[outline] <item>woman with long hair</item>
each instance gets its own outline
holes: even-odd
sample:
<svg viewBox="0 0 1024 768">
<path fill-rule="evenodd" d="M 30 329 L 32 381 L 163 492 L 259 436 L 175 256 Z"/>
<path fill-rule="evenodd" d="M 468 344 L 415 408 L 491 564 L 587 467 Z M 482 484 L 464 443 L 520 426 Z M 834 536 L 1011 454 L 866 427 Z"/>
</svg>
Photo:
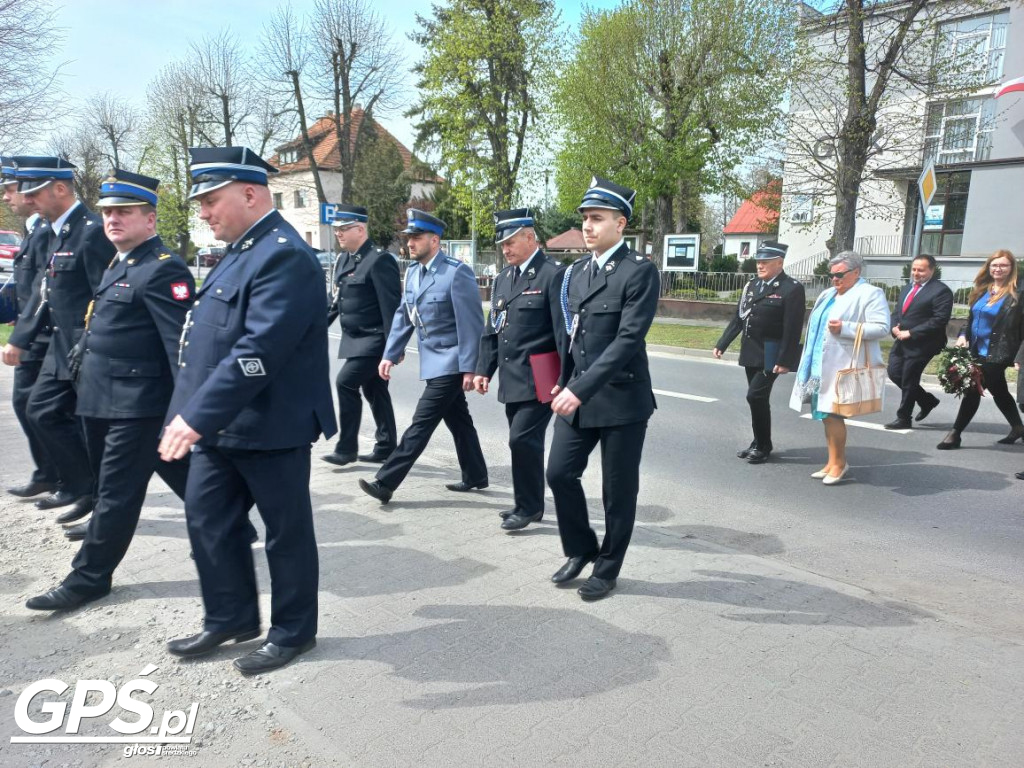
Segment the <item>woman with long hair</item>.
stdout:
<svg viewBox="0 0 1024 768">
<path fill-rule="evenodd" d="M 960 330 L 956 345 L 968 348 L 980 365 L 983 383 L 1010 426 L 1009 434 L 997 442 L 1003 444 L 1011 444 L 1024 437 L 1024 426 L 1013 397 L 1008 390 L 1005 372 L 1009 366 L 1020 362 L 1019 354 L 1024 333 L 1024 314 L 1018 288 L 1018 268 L 1013 253 L 1001 248 L 991 255 L 977 274 L 968 301 L 970 312 L 967 323 Z M 937 446 L 939 450 L 958 449 L 961 444 L 961 434 L 978 410 L 981 394 L 973 388 L 963 395 L 953 428 Z"/>
</svg>

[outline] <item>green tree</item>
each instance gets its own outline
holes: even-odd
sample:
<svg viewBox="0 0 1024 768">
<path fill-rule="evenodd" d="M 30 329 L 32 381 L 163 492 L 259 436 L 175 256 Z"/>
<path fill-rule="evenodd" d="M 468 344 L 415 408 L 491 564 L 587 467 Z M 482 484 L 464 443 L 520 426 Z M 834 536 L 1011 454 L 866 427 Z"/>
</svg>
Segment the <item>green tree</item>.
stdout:
<svg viewBox="0 0 1024 768">
<path fill-rule="evenodd" d="M 444 4 L 434 4 L 431 19 L 417 15 L 419 30 L 410 36 L 425 49 L 425 59 L 416 68 L 420 101 L 406 114 L 419 120 L 416 148 L 436 150 L 441 168 L 452 184 L 451 191 L 463 208 L 476 207 L 478 230 L 488 233 L 494 225 L 490 216 L 481 213 L 511 207 L 526 147 L 528 130 L 538 117 L 545 71 L 560 58 L 556 39 L 560 18 L 551 0 L 449 0 Z"/>
<path fill-rule="evenodd" d="M 629 0 L 614 11 L 588 11 L 584 17 L 575 54 L 555 87 L 554 101 L 561 133 L 567 138 L 556 159 L 556 175 L 563 209 L 577 203 L 592 174 L 605 175 L 638 190 L 636 206 L 641 226 L 649 230 L 655 261 L 660 261 L 664 236 L 699 218 L 702 193 L 714 187 L 712 180 L 738 165 L 743 157 L 778 132 L 780 115 L 777 107 L 786 79 L 785 53 L 792 43 L 791 3 L 784 0 Z"/>
<path fill-rule="evenodd" d="M 394 143 L 370 125 L 366 128 L 367 134 L 357 151 L 355 157 L 352 184 L 352 199 L 355 204 L 366 206 L 369 216 L 368 232 L 371 239 L 380 246 L 388 246 L 394 238 L 399 223 L 404 221 L 405 204 L 409 197 L 411 185 L 405 172 L 402 157 Z"/>
</svg>

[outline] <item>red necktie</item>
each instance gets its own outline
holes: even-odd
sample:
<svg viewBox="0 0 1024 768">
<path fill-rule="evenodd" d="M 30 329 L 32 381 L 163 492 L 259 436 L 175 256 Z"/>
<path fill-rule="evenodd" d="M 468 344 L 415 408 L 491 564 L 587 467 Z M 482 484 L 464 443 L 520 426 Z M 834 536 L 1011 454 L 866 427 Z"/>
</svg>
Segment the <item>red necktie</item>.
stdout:
<svg viewBox="0 0 1024 768">
<path fill-rule="evenodd" d="M 906 313 L 907 309 L 922 286 L 919 284 L 915 284 L 905 300 L 902 307 L 902 313 Z"/>
</svg>

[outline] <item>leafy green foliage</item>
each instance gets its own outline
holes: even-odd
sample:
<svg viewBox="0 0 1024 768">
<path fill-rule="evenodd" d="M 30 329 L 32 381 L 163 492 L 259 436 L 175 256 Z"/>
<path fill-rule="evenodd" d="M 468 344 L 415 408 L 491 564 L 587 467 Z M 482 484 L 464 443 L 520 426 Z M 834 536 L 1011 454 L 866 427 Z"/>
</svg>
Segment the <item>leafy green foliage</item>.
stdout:
<svg viewBox="0 0 1024 768">
<path fill-rule="evenodd" d="M 734 273 L 739 270 L 739 262 L 737 257 L 733 255 L 715 255 L 702 265 L 702 271 L 711 272 L 719 272 Z"/>
<path fill-rule="evenodd" d="M 356 151 L 352 184 L 352 199 L 354 204 L 366 206 L 369 216 L 368 235 L 376 244 L 386 247 L 391 243 L 404 220 L 405 204 L 409 197 L 411 185 L 404 169 L 403 159 L 396 146 L 368 124 L 366 135 Z"/>
</svg>

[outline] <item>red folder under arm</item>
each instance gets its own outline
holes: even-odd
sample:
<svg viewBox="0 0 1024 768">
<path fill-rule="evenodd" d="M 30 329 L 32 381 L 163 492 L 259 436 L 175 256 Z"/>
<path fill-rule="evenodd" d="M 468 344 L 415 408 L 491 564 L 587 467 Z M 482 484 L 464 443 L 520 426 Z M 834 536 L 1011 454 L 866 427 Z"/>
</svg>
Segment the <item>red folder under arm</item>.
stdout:
<svg viewBox="0 0 1024 768">
<path fill-rule="evenodd" d="M 530 355 L 529 359 L 538 401 L 545 403 L 551 402 L 554 398 L 550 391 L 556 386 L 561 372 L 561 362 L 557 351 Z"/>
</svg>

